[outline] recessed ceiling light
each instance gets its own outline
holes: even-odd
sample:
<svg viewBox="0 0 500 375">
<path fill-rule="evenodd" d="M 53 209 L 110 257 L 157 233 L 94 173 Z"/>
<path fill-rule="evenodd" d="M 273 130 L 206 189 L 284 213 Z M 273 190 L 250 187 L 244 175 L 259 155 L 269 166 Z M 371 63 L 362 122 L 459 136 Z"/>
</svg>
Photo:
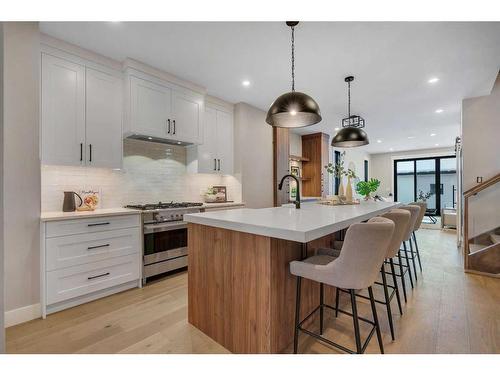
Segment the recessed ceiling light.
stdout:
<svg viewBox="0 0 500 375">
<path fill-rule="evenodd" d="M 182 144 L 182 142 L 178 141 L 180 142 L 177 142 L 178 145 Z"/>
<path fill-rule="evenodd" d="M 435 113 L 442 113 L 443 111 L 443 109 L 439 108 L 441 109 L 437 109 L 436 108 Z"/>
<path fill-rule="evenodd" d="M 341 128 L 337 127 L 333 129 L 336 131 L 339 131 L 340 129 Z"/>
<path fill-rule="evenodd" d="M 244 80 L 243 82 L 242 80 L 242 85 L 246 87 L 250 86 L 250 81 L 248 80 Z"/>
<path fill-rule="evenodd" d="M 148 137 L 149 141 L 150 140 L 154 139 L 152 137 Z"/>
<path fill-rule="evenodd" d="M 414 139 L 416 137 L 414 136 L 409 136 L 406 138 L 410 139 Z"/>
<path fill-rule="evenodd" d="M 433 84 L 439 81 L 439 78 L 435 77 L 433 77 L 429 79 L 428 82 L 428 83 Z"/>
<path fill-rule="evenodd" d="M 377 142 L 378 143 L 382 143 L 382 140 L 378 139 Z"/>
<path fill-rule="evenodd" d="M 437 135 L 435 133 L 431 133 L 430 136 L 433 137 Z"/>
<path fill-rule="evenodd" d="M 393 148 L 389 148 L 390 151 L 393 151 Z"/>
<path fill-rule="evenodd" d="M 439 146 L 440 145 L 436 143 L 435 146 Z"/>
</svg>

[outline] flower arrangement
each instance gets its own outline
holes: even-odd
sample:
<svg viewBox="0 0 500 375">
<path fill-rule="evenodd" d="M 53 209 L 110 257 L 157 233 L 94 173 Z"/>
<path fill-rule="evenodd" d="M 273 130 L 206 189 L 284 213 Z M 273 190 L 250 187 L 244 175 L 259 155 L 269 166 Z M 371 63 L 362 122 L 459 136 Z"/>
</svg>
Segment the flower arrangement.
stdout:
<svg viewBox="0 0 500 375">
<path fill-rule="evenodd" d="M 341 156 L 339 162 L 334 164 L 330 163 L 324 166 L 328 173 L 334 175 L 334 177 L 338 178 L 342 178 L 343 176 L 352 178 L 356 178 L 355 172 L 349 168 L 345 169 L 344 164 L 345 151 L 340 154 L 342 155 Z"/>
<path fill-rule="evenodd" d="M 380 185 L 380 180 L 372 178 L 368 181 L 361 181 L 357 183 L 356 188 L 356 192 L 359 194 L 364 196 L 366 200 L 370 199 L 372 193 L 376 192 Z"/>
<path fill-rule="evenodd" d="M 416 200 L 426 202 L 432 195 L 432 193 L 430 192 L 425 193 L 421 190 L 419 190 L 418 199 Z"/>
</svg>

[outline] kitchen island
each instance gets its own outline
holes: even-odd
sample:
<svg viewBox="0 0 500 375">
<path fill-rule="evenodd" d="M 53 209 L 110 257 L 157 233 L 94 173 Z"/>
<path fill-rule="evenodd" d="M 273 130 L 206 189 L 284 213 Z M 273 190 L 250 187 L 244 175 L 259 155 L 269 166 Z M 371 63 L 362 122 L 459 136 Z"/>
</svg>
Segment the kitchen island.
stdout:
<svg viewBox="0 0 500 375">
<path fill-rule="evenodd" d="M 311 255 L 317 247 L 332 247 L 335 234 L 353 224 L 384 213 L 400 205 L 396 202 L 378 202 L 368 201 L 357 205 L 329 206 L 312 203 L 303 204 L 301 209 L 286 206 L 260 209 L 240 209 L 184 215 L 184 220 L 188 222 L 188 321 L 230 351 L 236 353 L 281 353 L 293 342 L 295 301 L 295 278 L 289 273 L 289 262 Z M 302 295 L 301 318 L 305 317 L 319 302 L 319 284 L 305 280 L 302 284 Z M 334 289 L 325 287 L 326 302 L 332 301 Z"/>
</svg>

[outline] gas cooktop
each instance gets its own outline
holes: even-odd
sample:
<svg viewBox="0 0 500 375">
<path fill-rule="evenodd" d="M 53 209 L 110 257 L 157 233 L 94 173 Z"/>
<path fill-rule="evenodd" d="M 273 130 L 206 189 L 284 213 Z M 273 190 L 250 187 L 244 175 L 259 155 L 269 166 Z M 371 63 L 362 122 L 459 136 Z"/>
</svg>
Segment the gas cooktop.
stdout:
<svg viewBox="0 0 500 375">
<path fill-rule="evenodd" d="M 197 202 L 172 202 L 167 203 L 161 202 L 148 204 L 126 205 L 125 208 L 137 209 L 145 211 L 150 210 L 172 209 L 175 208 L 183 208 L 198 207 L 203 205 L 203 203 Z"/>
</svg>

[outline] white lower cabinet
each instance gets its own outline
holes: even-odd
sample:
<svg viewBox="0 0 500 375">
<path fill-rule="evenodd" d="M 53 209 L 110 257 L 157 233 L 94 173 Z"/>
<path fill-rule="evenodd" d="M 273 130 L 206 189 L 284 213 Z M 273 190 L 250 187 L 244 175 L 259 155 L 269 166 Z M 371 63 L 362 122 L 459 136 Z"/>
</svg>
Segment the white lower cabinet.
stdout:
<svg viewBox="0 0 500 375">
<path fill-rule="evenodd" d="M 80 219 L 69 219 L 42 223 L 42 296 L 43 316 L 49 313 L 61 310 L 126 289 L 140 286 L 142 275 L 142 234 L 139 214 Z"/>
</svg>

